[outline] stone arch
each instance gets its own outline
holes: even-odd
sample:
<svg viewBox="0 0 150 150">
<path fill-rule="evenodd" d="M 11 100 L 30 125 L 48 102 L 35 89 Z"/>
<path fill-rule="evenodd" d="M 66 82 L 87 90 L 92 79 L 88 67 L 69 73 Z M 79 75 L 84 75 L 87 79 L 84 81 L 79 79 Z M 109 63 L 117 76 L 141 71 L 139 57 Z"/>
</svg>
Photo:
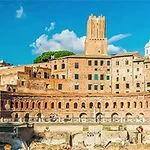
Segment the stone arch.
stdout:
<svg viewBox="0 0 150 150">
<path fill-rule="evenodd" d="M 35 107 L 35 102 L 32 102 L 32 109 L 36 108 Z"/>
<path fill-rule="evenodd" d="M 113 102 L 113 108 L 117 108 L 117 103 L 115 102 Z"/>
<path fill-rule="evenodd" d="M 120 108 L 124 108 L 124 102 L 120 102 Z"/>
<path fill-rule="evenodd" d="M 51 102 L 51 107 L 53 110 L 54 106 L 54 102 Z"/>
<path fill-rule="evenodd" d="M 38 102 L 38 109 L 42 108 L 41 107 L 41 102 Z"/>
<path fill-rule="evenodd" d="M 28 122 L 29 120 L 29 113 L 26 113 L 24 117 L 25 118 L 25 122 Z"/>
<path fill-rule="evenodd" d="M 67 102 L 66 105 L 66 109 L 69 109 L 69 102 Z"/>
<path fill-rule="evenodd" d="M 78 103 L 76 102 L 75 101 L 74 106 L 75 109 L 78 108 Z"/>
<path fill-rule="evenodd" d="M 97 108 L 101 108 L 101 103 L 99 101 L 97 104 Z"/>
<path fill-rule="evenodd" d="M 85 103 L 83 102 L 82 101 L 81 108 L 85 108 Z"/>
<path fill-rule="evenodd" d="M 101 112 L 97 112 L 99 113 L 96 113 L 96 122 L 101 121 L 103 114 Z"/>
<path fill-rule="evenodd" d="M 58 108 L 61 109 L 61 102 L 58 103 Z"/>
<path fill-rule="evenodd" d="M 26 102 L 26 108 L 29 108 L 29 102 Z"/>
<path fill-rule="evenodd" d="M 114 122 L 118 120 L 118 113 L 114 112 L 116 113 L 112 113 L 111 116 L 111 121 Z"/>
<path fill-rule="evenodd" d="M 134 109 L 135 108 L 137 107 L 137 103 L 135 101 L 133 104 Z"/>
<path fill-rule="evenodd" d="M 128 121 L 129 121 L 132 116 L 133 115 L 129 112 L 125 114 L 125 120 Z"/>
<path fill-rule="evenodd" d="M 143 104 L 140 100 L 140 108 L 144 107 L 143 106 Z"/>
<path fill-rule="evenodd" d="M 44 108 L 47 109 L 47 102 L 44 103 Z"/>
<path fill-rule="evenodd" d="M 144 113 L 139 113 L 139 118 L 144 118 Z"/>
<path fill-rule="evenodd" d="M 55 75 L 52 75 L 51 78 L 54 79 L 55 79 Z"/>
<path fill-rule="evenodd" d="M 107 101 L 105 104 L 105 105 L 106 110 L 109 106 L 109 103 Z"/>
<path fill-rule="evenodd" d="M 79 116 L 80 120 L 80 122 L 86 122 L 86 120 L 87 114 L 83 112 L 83 114 L 82 112 Z"/>
<path fill-rule="evenodd" d="M 130 108 L 130 102 L 127 102 L 127 108 Z"/>
<path fill-rule="evenodd" d="M 90 102 L 89 104 L 89 108 L 93 108 L 93 102 Z"/>
</svg>

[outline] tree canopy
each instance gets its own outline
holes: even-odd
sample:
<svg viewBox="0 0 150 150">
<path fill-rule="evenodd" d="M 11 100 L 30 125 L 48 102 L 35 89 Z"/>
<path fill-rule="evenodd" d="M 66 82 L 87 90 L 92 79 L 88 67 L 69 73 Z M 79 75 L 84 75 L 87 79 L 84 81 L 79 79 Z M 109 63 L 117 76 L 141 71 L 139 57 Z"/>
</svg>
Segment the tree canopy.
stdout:
<svg viewBox="0 0 150 150">
<path fill-rule="evenodd" d="M 52 58 L 53 55 L 55 59 L 56 58 L 67 56 L 74 55 L 76 55 L 72 52 L 67 50 L 62 50 L 64 51 L 51 51 L 45 52 L 43 53 L 34 60 L 34 63 L 39 63 L 46 62 Z"/>
</svg>

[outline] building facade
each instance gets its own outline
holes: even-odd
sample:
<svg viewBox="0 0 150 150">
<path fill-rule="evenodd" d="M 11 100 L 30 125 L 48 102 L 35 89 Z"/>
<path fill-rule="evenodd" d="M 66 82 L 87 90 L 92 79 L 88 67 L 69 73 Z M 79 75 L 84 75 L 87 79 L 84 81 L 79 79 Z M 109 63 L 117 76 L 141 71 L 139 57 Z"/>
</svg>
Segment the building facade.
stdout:
<svg viewBox="0 0 150 150">
<path fill-rule="evenodd" d="M 1 92 L 0 97 L 1 117 L 7 118 L 26 118 L 33 117 L 48 118 L 52 117 L 63 118 L 94 118 L 96 119 L 106 117 L 150 117 L 150 61 L 149 57 L 143 57 L 137 52 L 131 52 L 121 53 L 114 55 L 108 55 L 107 52 L 106 23 L 105 16 L 100 16 L 98 17 L 91 15 L 88 20 L 87 25 L 87 36 L 85 42 L 84 54 L 68 56 L 56 59 L 53 59 L 46 63 L 32 64 L 20 66 L 12 66 L 7 68 L 2 68 L 0 71 L 0 88 Z"/>
</svg>

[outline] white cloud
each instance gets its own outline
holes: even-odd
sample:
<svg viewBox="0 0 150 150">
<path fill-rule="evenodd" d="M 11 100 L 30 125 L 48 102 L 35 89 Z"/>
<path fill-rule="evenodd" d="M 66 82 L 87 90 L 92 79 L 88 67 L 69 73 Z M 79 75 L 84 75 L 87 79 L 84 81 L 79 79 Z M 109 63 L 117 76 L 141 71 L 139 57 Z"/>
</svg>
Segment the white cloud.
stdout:
<svg viewBox="0 0 150 150">
<path fill-rule="evenodd" d="M 116 54 L 122 52 L 127 52 L 127 50 L 121 47 L 113 45 L 114 44 L 108 44 L 108 45 L 107 49 L 109 54 Z"/>
<path fill-rule="evenodd" d="M 36 41 L 29 45 L 33 48 L 33 52 L 34 54 L 38 54 L 51 50 L 70 50 L 75 52 L 76 53 L 81 53 L 79 52 L 83 51 L 84 47 L 85 36 L 80 37 L 76 37 L 78 36 L 73 32 L 75 31 L 69 31 L 67 28 L 65 31 L 64 29 L 61 33 L 57 33 L 53 35 L 51 39 L 49 39 L 48 35 L 44 34 L 39 37 Z"/>
<path fill-rule="evenodd" d="M 51 22 L 49 27 L 45 27 L 45 31 L 49 31 L 48 32 L 54 29 L 55 27 L 55 22 Z"/>
<path fill-rule="evenodd" d="M 41 35 L 40 37 L 36 39 L 36 41 L 29 45 L 33 48 L 32 50 L 33 54 L 40 54 L 47 51 L 52 50 L 70 50 L 76 53 L 83 53 L 84 49 L 84 43 L 86 36 L 79 37 L 73 32 L 75 31 L 70 31 L 68 29 L 64 30 L 60 33 L 58 33 L 54 34 L 50 39 L 49 36 L 45 34 Z M 118 40 L 120 40 L 129 36 L 131 36 L 131 34 L 120 34 L 112 37 L 108 40 L 108 53 L 110 54 L 114 54 L 122 52 L 126 52 L 126 49 L 123 48 L 119 46 L 116 46 L 110 43 L 117 41 Z M 47 29 L 48 31 L 48 28 Z"/>
<path fill-rule="evenodd" d="M 16 18 L 22 18 L 23 16 L 23 7 L 21 5 L 20 9 L 16 10 Z"/>
<path fill-rule="evenodd" d="M 113 36 L 109 39 L 108 38 L 108 42 L 109 44 L 115 42 L 124 38 L 126 38 L 132 35 L 130 34 L 120 34 Z"/>
</svg>

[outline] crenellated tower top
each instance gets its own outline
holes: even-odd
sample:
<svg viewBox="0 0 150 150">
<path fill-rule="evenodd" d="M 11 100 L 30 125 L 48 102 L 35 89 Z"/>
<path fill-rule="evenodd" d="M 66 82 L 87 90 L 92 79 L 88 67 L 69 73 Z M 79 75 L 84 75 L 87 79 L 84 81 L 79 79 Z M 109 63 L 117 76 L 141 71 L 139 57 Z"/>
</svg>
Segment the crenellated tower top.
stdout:
<svg viewBox="0 0 150 150">
<path fill-rule="evenodd" d="M 97 17 L 92 14 L 91 14 L 88 19 L 87 24 L 87 34 L 85 44 L 85 54 L 90 54 L 94 55 L 101 54 L 107 54 L 107 47 L 106 30 L 106 23 L 105 16 L 101 15 L 98 17 Z"/>
</svg>

